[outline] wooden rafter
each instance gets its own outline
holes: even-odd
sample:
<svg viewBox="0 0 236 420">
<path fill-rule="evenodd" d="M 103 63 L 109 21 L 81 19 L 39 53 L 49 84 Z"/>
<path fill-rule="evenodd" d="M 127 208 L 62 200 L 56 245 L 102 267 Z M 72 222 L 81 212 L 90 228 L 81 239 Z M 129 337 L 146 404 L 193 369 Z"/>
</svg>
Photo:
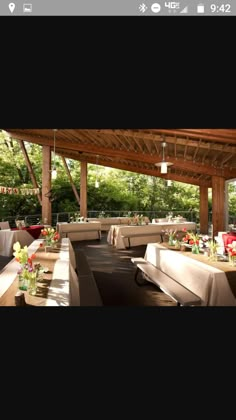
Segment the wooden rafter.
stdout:
<svg viewBox="0 0 236 420">
<path fill-rule="evenodd" d="M 22 153 L 25 159 L 26 164 L 28 169 L 32 184 L 33 184 L 34 188 L 39 188 L 32 166 L 26 149 L 23 141 L 22 140 L 18 140 Z M 42 197 L 40 192 L 38 195 L 37 193 L 37 197 L 40 205 L 42 205 Z"/>
</svg>

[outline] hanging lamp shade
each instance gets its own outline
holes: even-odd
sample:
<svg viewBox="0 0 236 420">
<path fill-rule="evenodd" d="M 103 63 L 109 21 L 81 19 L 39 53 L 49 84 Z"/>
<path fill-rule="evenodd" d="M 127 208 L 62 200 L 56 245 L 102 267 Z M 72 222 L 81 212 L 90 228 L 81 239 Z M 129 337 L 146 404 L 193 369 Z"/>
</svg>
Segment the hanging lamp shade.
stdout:
<svg viewBox="0 0 236 420">
<path fill-rule="evenodd" d="M 166 161 L 165 156 L 165 151 L 166 143 L 164 140 L 162 143 L 162 161 L 157 163 L 155 163 L 155 167 L 156 166 L 161 168 L 161 174 L 167 174 L 168 170 L 168 166 L 170 166 L 174 164 L 170 162 L 168 162 Z"/>
<path fill-rule="evenodd" d="M 53 157 L 53 166 L 51 172 L 51 177 L 54 181 L 57 177 L 57 173 L 55 161 L 55 157 L 56 141 L 56 134 L 55 134 L 57 130 L 57 129 L 52 130 L 54 131 L 54 142 Z"/>
</svg>

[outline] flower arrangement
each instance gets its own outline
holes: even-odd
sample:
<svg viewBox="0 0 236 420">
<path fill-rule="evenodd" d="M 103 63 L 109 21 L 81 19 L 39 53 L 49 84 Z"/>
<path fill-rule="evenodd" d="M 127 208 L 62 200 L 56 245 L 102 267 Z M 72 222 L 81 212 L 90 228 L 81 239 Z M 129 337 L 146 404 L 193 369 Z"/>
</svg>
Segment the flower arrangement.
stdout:
<svg viewBox="0 0 236 420">
<path fill-rule="evenodd" d="M 169 237 L 171 236 L 173 239 L 177 237 L 178 236 L 177 231 L 176 229 L 164 229 L 166 230 L 161 230 L 163 231 L 161 232 Z"/>
<path fill-rule="evenodd" d="M 232 244 L 228 244 L 226 248 L 227 252 L 228 252 L 229 260 L 230 264 L 234 266 L 236 265 L 236 242 L 235 240 Z"/>
<path fill-rule="evenodd" d="M 73 216 L 70 217 L 70 221 L 71 223 L 76 222 L 77 222 L 81 221 L 81 217 L 79 212 L 75 212 L 73 215 Z"/>
<path fill-rule="evenodd" d="M 162 230 L 162 233 L 167 236 L 168 236 L 168 243 L 170 246 L 174 246 L 178 247 L 180 246 L 178 238 L 178 234 L 176 229 L 164 229 L 166 230 Z"/>
<path fill-rule="evenodd" d="M 219 246 L 219 245 L 216 241 L 212 240 L 210 240 L 207 242 L 207 246 L 209 250 L 209 259 L 213 261 L 217 261 L 217 250 Z"/>
<path fill-rule="evenodd" d="M 199 246 L 200 240 L 199 235 L 193 232 L 189 232 L 185 229 L 187 228 L 183 228 L 183 230 L 181 230 L 187 234 L 182 238 L 182 242 L 185 242 L 183 243 L 191 245 L 195 245 Z"/>
<path fill-rule="evenodd" d="M 209 246 L 208 241 L 209 243 L 210 237 L 208 235 L 204 235 L 200 238 L 199 242 L 199 246 L 202 248 L 208 248 Z"/>
<path fill-rule="evenodd" d="M 197 254 L 199 254 L 199 250 L 200 238 L 198 234 L 191 231 L 192 232 L 188 232 L 185 227 L 182 231 L 186 233 L 186 234 L 182 239 L 182 243 L 184 244 L 188 244 L 192 246 L 192 253 Z"/>
<path fill-rule="evenodd" d="M 35 254 L 32 254 L 30 258 L 28 255 L 28 247 L 26 246 L 25 245 L 22 249 L 20 243 L 17 241 L 13 246 L 13 250 L 14 250 L 13 254 L 15 257 L 16 261 L 17 261 L 23 266 L 25 266 L 27 264 L 31 266 L 32 266 L 32 260 L 36 257 Z"/>
<path fill-rule="evenodd" d="M 28 246 L 24 246 L 22 249 L 18 240 L 13 246 L 13 251 L 14 249 L 13 255 L 15 256 L 15 260 L 19 262 L 21 266 L 17 272 L 19 279 L 19 289 L 24 290 L 29 290 L 29 294 L 36 294 L 36 281 L 40 271 L 43 272 L 44 270 L 40 263 L 33 264 L 33 260 L 37 257 L 34 253 L 30 256 L 28 254 Z"/>
<path fill-rule="evenodd" d="M 143 215 L 143 214 L 140 215 L 135 213 L 133 217 L 131 219 L 131 224 L 138 225 L 146 224 L 149 223 L 149 218 L 144 216 Z"/>
<path fill-rule="evenodd" d="M 55 245 L 59 240 L 60 238 L 60 234 L 53 228 L 43 228 L 41 231 L 42 235 L 46 241 L 46 245 L 51 246 Z"/>
</svg>

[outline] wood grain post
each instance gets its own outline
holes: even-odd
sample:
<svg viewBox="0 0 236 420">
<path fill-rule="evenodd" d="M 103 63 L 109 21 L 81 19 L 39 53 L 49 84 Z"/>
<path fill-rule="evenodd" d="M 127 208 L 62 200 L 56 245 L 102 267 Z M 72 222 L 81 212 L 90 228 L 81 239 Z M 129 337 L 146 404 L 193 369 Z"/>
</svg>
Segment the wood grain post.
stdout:
<svg viewBox="0 0 236 420">
<path fill-rule="evenodd" d="M 61 157 L 63 163 L 67 174 L 73 191 L 76 199 L 78 203 L 79 207 L 80 205 L 80 198 L 75 185 L 71 176 L 68 166 L 64 157 Z"/>
<path fill-rule="evenodd" d="M 82 216 L 85 218 L 87 218 L 87 162 L 82 162 L 80 163 L 81 167 L 80 184 L 80 216 Z"/>
<path fill-rule="evenodd" d="M 208 234 L 208 188 L 204 186 L 200 186 L 200 233 L 207 234 Z"/>
<path fill-rule="evenodd" d="M 225 178 L 217 176 L 212 176 L 212 225 L 213 223 L 212 234 L 213 238 L 217 235 L 219 231 L 225 231 Z"/>
<path fill-rule="evenodd" d="M 42 223 L 45 224 L 51 224 L 52 222 L 52 214 L 50 197 L 51 187 L 51 151 L 50 146 L 43 146 L 42 149 L 42 159 L 43 157 L 42 166 Z"/>
</svg>

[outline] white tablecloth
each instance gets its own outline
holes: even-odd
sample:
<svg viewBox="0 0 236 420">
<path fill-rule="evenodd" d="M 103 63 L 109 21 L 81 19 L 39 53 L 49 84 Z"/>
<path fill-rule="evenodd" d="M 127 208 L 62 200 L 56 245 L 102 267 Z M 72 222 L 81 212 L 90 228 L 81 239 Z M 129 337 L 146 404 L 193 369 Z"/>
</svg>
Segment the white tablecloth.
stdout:
<svg viewBox="0 0 236 420">
<path fill-rule="evenodd" d="M 26 303 L 37 306 L 80 306 L 79 283 L 75 268 L 75 258 L 74 251 L 68 238 L 63 238 L 61 242 L 61 248 L 59 252 L 59 257 L 55 264 L 51 283 L 49 289 L 47 298 L 43 298 L 36 296 L 32 296 L 25 292 L 25 297 Z M 19 268 L 19 264 L 14 258 L 2 271 L 0 275 L 0 298 L 6 291 L 15 279 Z M 29 256 L 36 252 L 42 240 L 39 239 L 34 241 L 28 248 Z M 50 251 L 47 254 L 48 259 L 50 259 Z"/>
<path fill-rule="evenodd" d="M 125 249 L 128 245 L 128 240 L 122 238 L 122 235 L 132 234 L 136 233 L 147 234 L 146 236 L 138 237 L 132 237 L 130 240 L 131 246 L 135 246 L 151 242 L 155 242 L 160 241 L 160 234 L 162 230 L 169 229 L 175 229 L 181 231 L 184 227 L 188 230 L 196 230 L 196 224 L 191 222 L 179 223 L 166 223 L 150 223 L 147 225 L 138 226 L 128 225 L 123 226 L 117 225 L 112 225 L 108 233 L 107 240 L 109 244 L 114 246 L 119 249 Z M 148 233 L 157 233 L 157 236 L 149 236 Z"/>
<path fill-rule="evenodd" d="M 88 240 L 99 239 L 101 234 L 101 223 L 99 222 L 84 222 L 72 223 L 60 222 L 62 223 L 57 223 L 57 230 L 62 238 L 68 236 L 72 242 L 73 241 Z"/>
<path fill-rule="evenodd" d="M 176 251 L 169 250 L 158 244 L 149 243 L 146 250 L 145 257 L 146 260 L 177 281 L 199 296 L 202 300 L 202 306 L 236 306 L 236 300 L 229 285 L 225 272 L 196 260 L 190 258 Z"/>
<path fill-rule="evenodd" d="M 29 246 L 34 240 L 34 238 L 25 230 L 17 230 L 13 231 L 9 230 L 0 230 L 0 255 L 5 256 L 12 256 L 14 251 L 13 250 L 13 244 L 18 241 L 20 242 L 21 246 L 22 247 L 26 245 Z"/>
<path fill-rule="evenodd" d="M 88 218 L 89 221 L 97 221 L 101 223 L 101 230 L 104 231 L 109 231 L 109 230 L 112 224 L 113 225 L 128 224 L 128 223 L 131 218 L 127 217 L 106 217 L 104 218 Z"/>
</svg>

